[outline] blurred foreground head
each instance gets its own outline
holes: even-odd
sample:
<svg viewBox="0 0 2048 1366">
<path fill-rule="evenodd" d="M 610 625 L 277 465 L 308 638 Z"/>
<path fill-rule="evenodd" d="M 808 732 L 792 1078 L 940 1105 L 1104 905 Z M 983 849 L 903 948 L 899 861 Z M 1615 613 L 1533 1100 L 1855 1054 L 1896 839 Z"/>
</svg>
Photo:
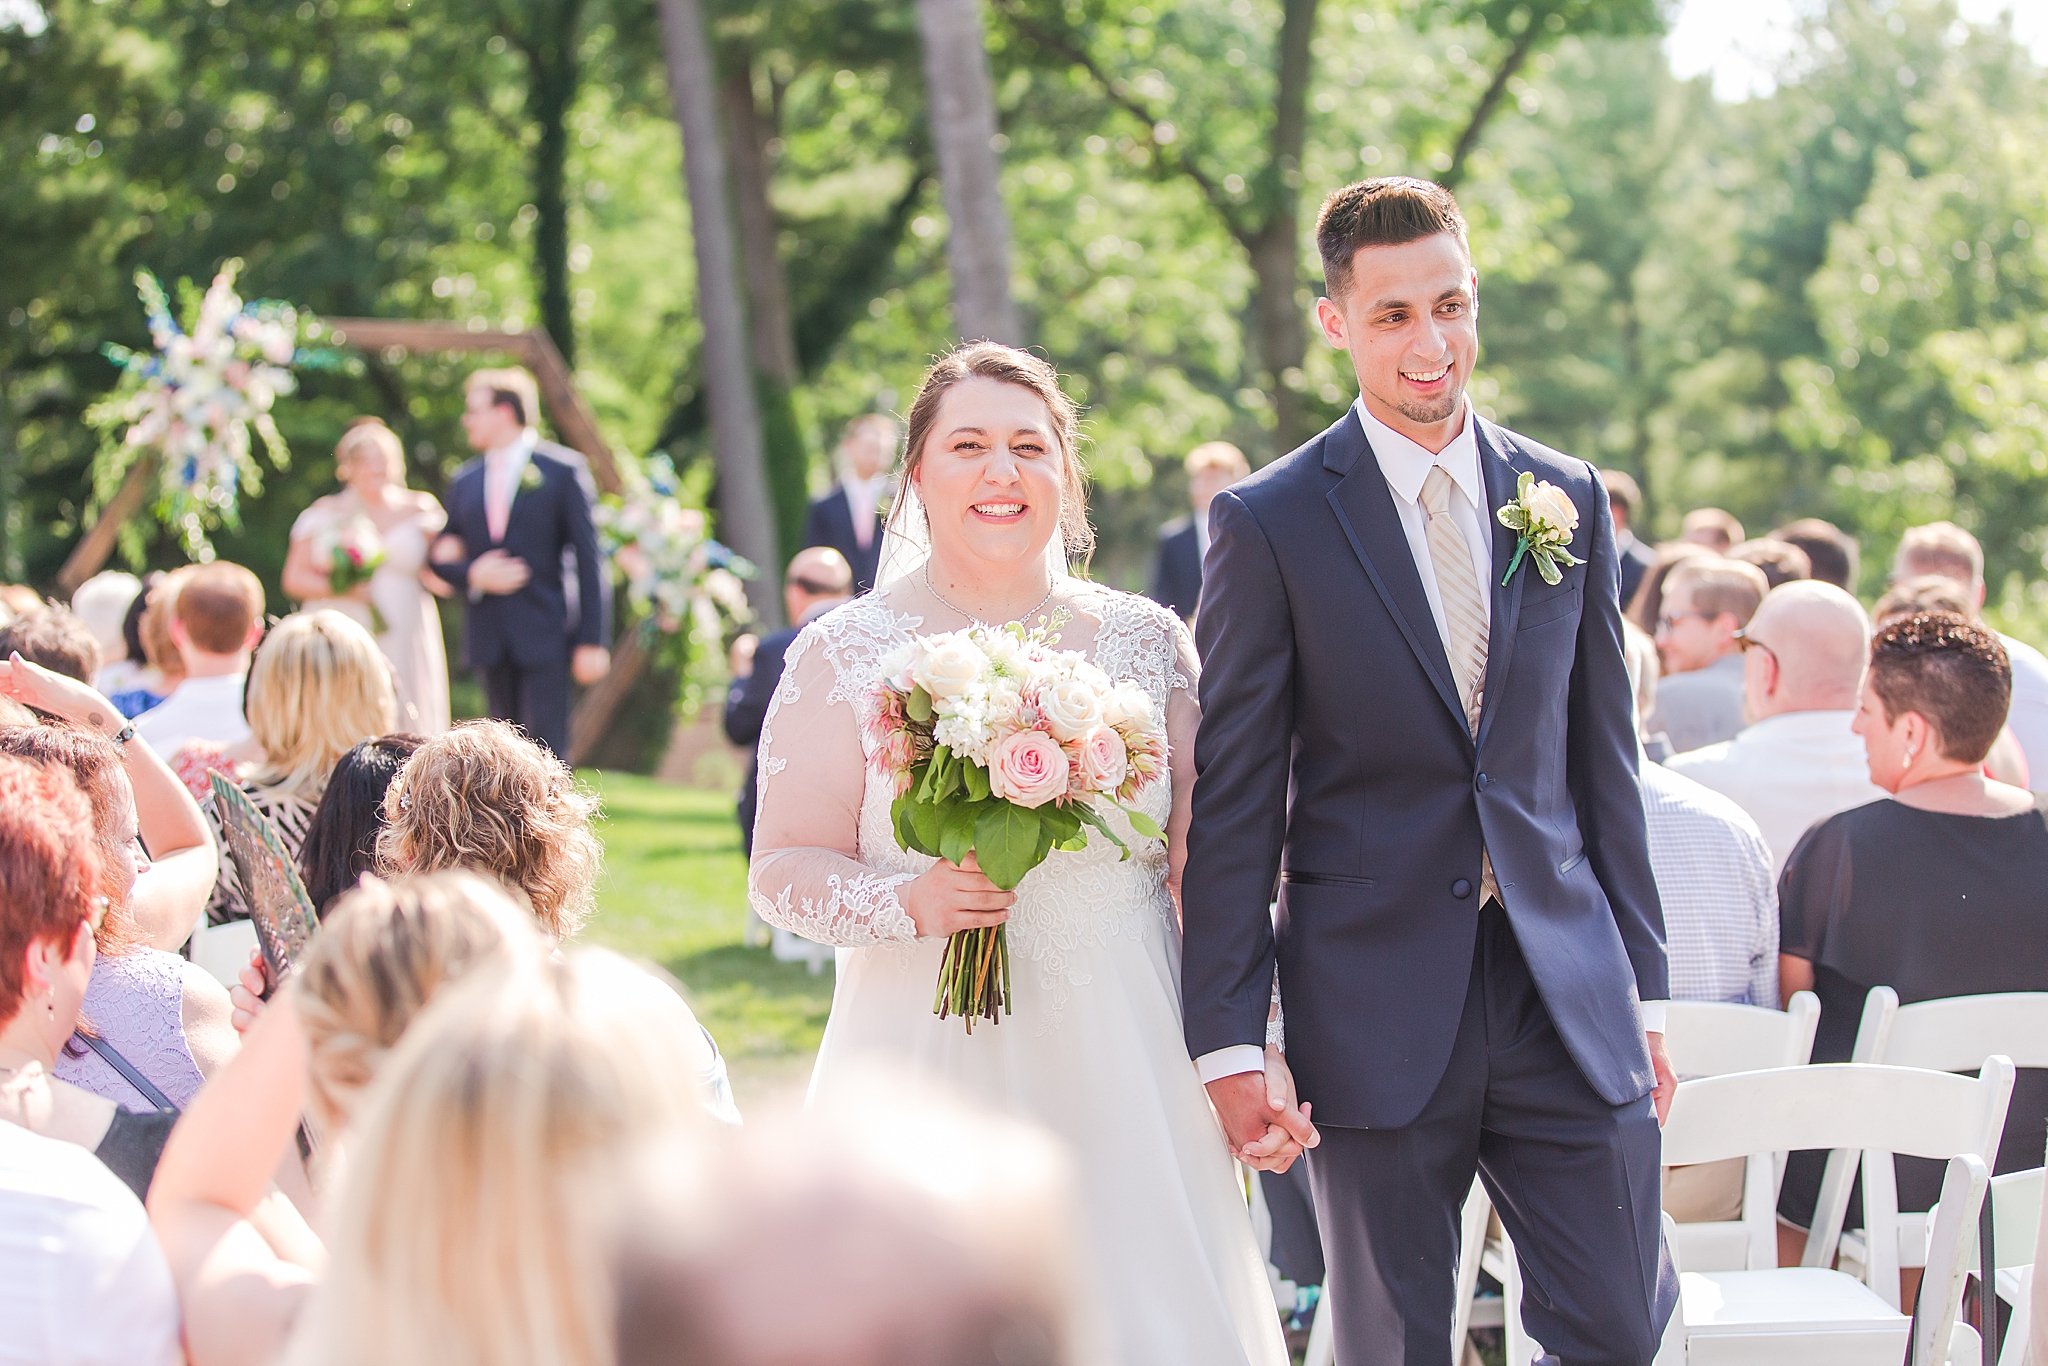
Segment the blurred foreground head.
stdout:
<svg viewBox="0 0 2048 1366">
<path fill-rule="evenodd" d="M 828 1108 L 753 1126 L 727 1143 L 706 1167 L 682 1167 L 668 1154 L 650 1154 L 641 1196 L 622 1219 L 617 1256 L 618 1366 L 1093 1366 L 1106 1361 L 1084 1303 L 1068 1166 L 1054 1142 L 1036 1130 L 928 1098 L 900 1075 L 877 1073 L 861 1091 L 891 1097 L 888 1125 L 840 1119 Z"/>
</svg>

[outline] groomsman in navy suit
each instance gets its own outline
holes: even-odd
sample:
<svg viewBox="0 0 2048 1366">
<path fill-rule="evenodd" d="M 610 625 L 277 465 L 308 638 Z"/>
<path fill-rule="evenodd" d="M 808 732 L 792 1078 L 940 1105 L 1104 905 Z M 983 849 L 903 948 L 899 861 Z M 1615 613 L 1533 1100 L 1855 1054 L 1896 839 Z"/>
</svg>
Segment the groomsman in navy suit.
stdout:
<svg viewBox="0 0 2048 1366">
<path fill-rule="evenodd" d="M 1216 498 L 1197 635 L 1203 664 L 1192 820 L 1183 885 L 1185 1038 L 1234 1150 L 1260 1166 L 1284 1166 L 1305 1146 L 1328 1266 L 1327 1297 L 1339 1366 L 1450 1366 L 1461 1206 L 1477 1172 L 1511 1237 L 1524 1272 L 1523 1318 L 1550 1361 L 1579 1366 L 1648 1366 L 1677 1295 L 1660 1229 L 1659 1124 L 1675 1085 L 1662 1040 L 1668 983 L 1661 910 L 1648 852 L 1630 688 L 1622 655 L 1616 532 L 1593 468 L 1480 417 L 1464 392 L 1478 354 L 1478 286 L 1461 211 L 1443 187 L 1401 176 L 1351 185 L 1326 200 L 1316 230 L 1327 290 L 1316 311 L 1325 341 L 1349 353 L 1361 396 L 1329 429 Z M 1498 511 L 1519 501 L 1539 512 L 1554 579 Z"/>
<path fill-rule="evenodd" d="M 1148 596 L 1186 620 L 1194 619 L 1202 586 L 1202 562 L 1209 545 L 1209 509 L 1216 495 L 1249 474 L 1249 464 L 1241 450 L 1226 441 L 1213 441 L 1198 446 L 1186 456 L 1185 467 L 1191 515 L 1170 523 L 1161 529 Z"/>
<path fill-rule="evenodd" d="M 463 420 L 467 440 L 480 455 L 457 470 L 444 500 L 449 522 L 432 555 L 431 570 L 468 599 L 464 636 L 464 663 L 482 677 L 491 716 L 513 722 L 567 760 L 571 680 L 588 687 L 609 672 L 610 591 L 595 531 L 587 463 L 578 452 L 540 439 L 532 424 L 537 418 L 537 387 L 526 370 L 479 370 L 468 382 Z"/>
<path fill-rule="evenodd" d="M 867 413 L 853 420 L 842 435 L 836 458 L 840 476 L 831 491 L 811 503 L 806 517 L 804 547 L 824 546 L 838 551 L 852 567 L 856 594 L 873 589 L 881 550 L 883 517 L 894 486 L 893 470 L 899 436 L 896 420 L 883 413 Z"/>
</svg>

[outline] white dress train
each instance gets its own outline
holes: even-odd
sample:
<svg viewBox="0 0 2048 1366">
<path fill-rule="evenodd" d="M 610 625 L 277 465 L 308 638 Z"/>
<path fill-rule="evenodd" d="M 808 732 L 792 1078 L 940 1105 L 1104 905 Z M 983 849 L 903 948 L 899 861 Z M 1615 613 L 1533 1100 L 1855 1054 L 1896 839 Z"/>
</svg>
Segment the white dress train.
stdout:
<svg viewBox="0 0 2048 1366">
<path fill-rule="evenodd" d="M 1067 1146 L 1080 1180 L 1088 1278 L 1107 1309 L 1119 1366 L 1283 1366 L 1288 1358 L 1235 1166 L 1182 1041 L 1179 987 L 1179 930 L 1164 844 L 1136 838 L 1121 815 L 1111 817 L 1135 853 L 1129 862 L 1097 834 L 1083 852 L 1056 853 L 1022 882 L 1009 924 L 1014 1014 L 966 1033 L 960 1021 L 931 1013 L 943 940 L 917 938 L 897 892 L 933 861 L 899 849 L 892 835 L 889 786 L 866 770 L 866 724 L 883 657 L 925 627 L 921 613 L 937 609 L 914 585 L 896 582 L 809 625 L 793 646 L 762 736 L 760 828 L 802 829 L 816 844 L 755 850 L 749 895 L 764 920 L 841 949 L 837 986 L 811 1086 L 817 1100 L 860 1077 L 860 1061 L 881 1059 L 938 1081 L 1000 1112 L 1044 1126 Z M 1077 584 L 1061 645 L 1083 650 L 1114 679 L 1140 682 L 1167 718 L 1172 744 L 1191 745 L 1196 719 L 1194 650 L 1177 618 L 1139 597 Z M 1165 828 L 1171 805 L 1171 778 L 1162 774 L 1136 803 Z"/>
</svg>

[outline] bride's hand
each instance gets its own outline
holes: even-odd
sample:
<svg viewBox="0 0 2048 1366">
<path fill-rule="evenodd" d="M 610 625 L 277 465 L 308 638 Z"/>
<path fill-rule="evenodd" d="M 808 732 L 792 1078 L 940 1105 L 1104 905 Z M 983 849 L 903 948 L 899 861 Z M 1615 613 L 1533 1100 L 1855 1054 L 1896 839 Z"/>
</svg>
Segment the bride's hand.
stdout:
<svg viewBox="0 0 2048 1366">
<path fill-rule="evenodd" d="M 999 888 L 982 873 L 971 853 L 963 867 L 941 860 L 905 886 L 900 895 L 905 909 L 913 921 L 920 938 L 946 937 L 964 930 L 990 928 L 1005 922 L 1016 899 L 1015 894 Z"/>
<path fill-rule="evenodd" d="M 1312 1105 L 1299 1103 L 1292 1075 L 1281 1049 L 1269 1044 L 1265 1050 L 1265 1084 L 1269 1111 L 1268 1126 L 1264 1136 L 1246 1145 L 1239 1153 L 1240 1159 L 1257 1169 L 1284 1172 L 1304 1150 L 1318 1146 L 1321 1137 L 1310 1118 Z"/>
</svg>

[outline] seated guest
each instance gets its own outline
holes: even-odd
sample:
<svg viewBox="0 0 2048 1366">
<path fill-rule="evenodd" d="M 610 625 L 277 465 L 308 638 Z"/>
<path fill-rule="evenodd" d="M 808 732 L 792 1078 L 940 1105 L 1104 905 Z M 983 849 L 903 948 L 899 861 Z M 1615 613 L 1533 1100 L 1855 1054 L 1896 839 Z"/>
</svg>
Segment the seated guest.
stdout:
<svg viewBox="0 0 2048 1366">
<path fill-rule="evenodd" d="M 2048 883 L 2048 799 L 1986 778 L 1980 767 L 2003 722 L 2010 695 L 2010 667 L 1997 635 L 1957 614 L 1929 613 L 1894 622 L 1877 634 L 1856 720 L 1872 780 L 1892 796 L 1831 817 L 1812 828 L 1794 851 L 1781 877 L 1781 989 L 1816 991 L 1822 1005 L 1814 1062 L 1848 1061 L 1868 989 L 1888 984 L 1904 1003 L 1978 994 L 2039 991 L 2048 980 L 2048 922 L 2041 914 L 2041 888 Z M 2048 1112 L 2048 1072 L 2025 1068 L 2015 1083 L 1995 1171 L 2039 1167 Z M 1795 1225 L 1811 1223 L 1823 1155 L 1801 1153 L 1788 1166 L 1779 1211 Z M 1926 1210 L 1939 1191 L 1941 1163 L 1901 1158 L 1897 1191 L 1902 1209 Z"/>
<path fill-rule="evenodd" d="M 1168 524 L 1160 530 L 1147 596 L 1191 622 L 1197 609 L 1209 539 L 1209 510 L 1217 495 L 1251 473 L 1248 460 L 1238 447 L 1222 440 L 1196 445 L 1184 462 L 1191 515 Z"/>
<path fill-rule="evenodd" d="M 369 631 L 337 612 L 316 611 L 289 616 L 274 628 L 255 657 L 247 682 L 248 741 L 222 753 L 245 793 L 276 828 L 288 856 L 298 857 L 313 813 L 336 762 L 355 744 L 391 730 L 397 706 L 389 665 Z M 237 865 L 224 855 L 219 888 L 208 914 L 215 924 L 248 917 L 250 910 Z"/>
<path fill-rule="evenodd" d="M 135 667 L 117 673 L 107 681 L 120 686 L 100 688 L 124 718 L 132 719 L 159 705 L 182 678 L 182 665 L 169 633 L 169 620 L 178 581 L 189 572 L 189 567 L 168 573 L 154 572 L 145 577 L 143 589 L 130 607 L 122 628 L 127 663 Z"/>
<path fill-rule="evenodd" d="M 561 760 L 504 722 L 472 719 L 426 741 L 405 764 L 385 796 L 385 827 L 378 839 L 378 869 L 387 878 L 463 868 L 495 878 L 523 897 L 548 938 L 559 942 L 573 937 L 592 911 L 603 851 L 591 827 L 598 805 Z"/>
<path fill-rule="evenodd" d="M 65 769 L 0 756 L 0 883 L 7 891 L 0 899 L 0 1122 L 0 1130 L 17 1125 L 91 1151 L 138 1196 L 145 1191 L 176 1114 L 170 1112 L 131 1113 L 55 1077 L 56 1059 L 75 1028 L 95 959 L 94 938 L 107 904 L 94 890 L 97 882 L 89 804 Z"/>
<path fill-rule="evenodd" d="M 883 515 L 894 486 L 893 470 L 900 433 L 895 420 L 885 413 L 866 413 L 850 422 L 841 437 L 836 459 L 838 478 L 831 490 L 811 503 L 805 522 L 803 546 L 835 549 L 851 565 L 857 594 L 872 590 L 881 552 Z"/>
<path fill-rule="evenodd" d="M 758 744 L 767 712 L 782 678 L 785 654 L 804 626 L 849 599 L 853 592 L 852 570 L 843 556 L 828 547 L 812 547 L 796 554 L 784 574 L 784 602 L 790 626 L 759 639 L 744 637 L 735 642 L 733 677 L 724 708 L 723 723 L 728 740 L 747 749 L 749 758 L 737 809 L 744 851 L 750 858 L 757 797 Z"/>
<path fill-rule="evenodd" d="M 1732 799 L 1755 821 L 1772 853 L 1774 879 L 1798 841 L 1815 822 L 1883 795 L 1869 778 L 1862 745 L 1852 730 L 1869 651 L 1870 627 L 1860 605 L 1845 592 L 1815 581 L 1788 584 L 1768 595 L 1742 634 L 1744 708 L 1751 721 L 1734 739 L 1671 757 L 1669 768 Z"/>
<path fill-rule="evenodd" d="M 1754 566 L 1718 557 L 1700 557 L 1679 563 L 1664 581 L 1655 637 L 1664 668 L 1650 730 L 1667 737 L 1673 751 L 1681 753 L 1732 738 L 1744 725 L 1742 649 L 1736 634 L 1748 623 L 1767 592 L 1764 577 Z"/>
<path fill-rule="evenodd" d="M 92 824 L 90 851 L 95 863 L 95 892 L 108 903 L 95 934 L 96 954 L 81 1011 L 85 1030 L 64 1049 L 54 1066 L 58 1078 L 137 1112 L 182 1107 L 236 1048 L 226 995 L 218 981 L 185 958 L 142 945 L 130 909 L 144 873 L 136 798 L 124 749 L 106 738 L 63 726 L 0 729 L 0 753 L 67 771 L 88 800 Z M 196 813 L 184 791 L 158 774 L 159 792 L 149 827 L 160 831 L 166 823 L 189 832 Z M 142 750 L 142 743 L 131 741 L 125 750 Z"/>
<path fill-rule="evenodd" d="M 384 797 L 404 763 L 426 742 L 423 736 L 401 733 L 363 740 L 339 758 L 308 824 L 298 863 L 310 899 L 321 912 L 336 898 L 354 888 L 364 874 L 374 872 L 376 839 L 384 827 Z"/>
<path fill-rule="evenodd" d="M 1760 538 L 1743 542 L 1729 550 L 1728 558 L 1754 565 L 1763 573 L 1768 589 L 1774 589 L 1785 583 L 1813 578 L 1810 561 L 1804 551 L 1790 543 L 1768 538 Z"/>
<path fill-rule="evenodd" d="M 44 598 L 35 590 L 27 585 L 12 583 L 0 583 L 0 626 L 14 619 L 43 609 L 47 604 Z"/>
<path fill-rule="evenodd" d="M 131 940 L 174 951 L 188 939 L 216 883 L 217 856 L 209 828 L 194 801 L 160 758 L 116 717 L 110 702 L 88 686 L 25 661 L 0 661 L 0 697 L 29 706 L 70 726 L 70 731 L 38 725 L 0 730 L 0 749 L 31 760 L 69 765 L 93 802 L 105 871 L 104 891 L 115 903 L 116 921 L 132 928 Z"/>
<path fill-rule="evenodd" d="M 1873 609 L 1873 623 L 1879 630 L 1893 621 L 1928 612 L 1951 612 L 1981 623 L 1975 604 L 1961 584 L 1944 575 L 1928 574 L 1892 582 Z M 1986 776 L 2013 785 L 2032 789 L 2031 772 L 2025 753 L 2013 734 L 2010 718 L 1990 750 L 1983 767 Z M 2008 647 L 2020 643 L 2001 637 Z M 2016 669 L 2015 692 L 2019 687 Z"/>
<path fill-rule="evenodd" d="M 262 632 L 264 601 L 261 585 L 250 571 L 233 563 L 217 562 L 188 569 L 176 586 L 167 626 L 184 674 L 164 701 L 137 720 L 138 733 L 160 754 L 171 757 L 194 740 L 229 746 L 247 737 L 248 729 L 243 713 L 243 692 L 252 652 Z"/>
<path fill-rule="evenodd" d="M 1642 505 L 1642 494 L 1636 480 L 1623 471 L 1602 468 L 1597 474 L 1609 497 L 1620 569 L 1620 601 L 1625 607 L 1632 601 L 1645 574 L 1656 561 L 1656 552 L 1635 535 L 1634 530 Z"/>
<path fill-rule="evenodd" d="M 612 1202 L 622 1166 L 647 1144 L 664 1140 L 672 1162 L 692 1163 L 708 1129 L 705 1094 L 690 1082 L 705 1066 L 704 1034 L 679 996 L 658 976 L 602 949 L 568 949 L 562 957 L 492 963 L 447 986 L 397 1046 L 362 1099 L 331 1208 L 327 1269 L 300 1316 L 286 1359 L 298 1366 L 436 1366 L 451 1362 L 605 1362 L 612 1358 L 612 1305 L 607 1273 Z"/>
<path fill-rule="evenodd" d="M 365 1090 L 417 1016 L 444 986 L 481 967 L 546 951 L 530 920 L 492 881 L 464 873 L 447 873 L 389 884 L 371 880 L 339 901 L 281 996 L 251 1029 L 246 1050 L 192 1108 L 159 1167 L 149 1210 L 176 1279 L 194 1366 L 220 1361 L 272 1361 L 284 1347 L 300 1306 L 316 1281 L 322 1251 L 316 1241 L 281 1248 L 255 1230 L 268 1196 L 264 1172 L 297 1156 L 294 1139 L 303 1112 L 319 1128 L 324 1152 L 343 1146 Z"/>
<path fill-rule="evenodd" d="M 16 655 L 63 675 L 91 685 L 100 667 L 100 646 L 85 623 L 66 609 L 52 607 L 18 617 L 0 630 L 0 659 Z"/>
<path fill-rule="evenodd" d="M 1953 581 L 1968 599 L 1967 615 L 1980 621 L 1987 593 L 1982 546 L 1972 534 L 1949 521 L 1908 528 L 1901 541 L 1894 563 L 1893 582 L 1899 583 L 1924 575 L 1938 575 Z M 2041 787 L 2048 788 L 2048 656 L 2026 642 L 2000 634 L 2012 669 L 2012 702 L 2006 725 L 2025 755 L 2027 768 Z"/>
<path fill-rule="evenodd" d="M 1811 569 L 1811 577 L 1855 594 L 1858 579 L 1860 554 L 1857 542 L 1834 524 L 1819 518 L 1802 518 L 1770 532 L 1770 538 L 1794 545 L 1806 553 Z"/>
<path fill-rule="evenodd" d="M 138 1199 L 101 1161 L 74 1145 L 43 1137 L 15 1124 L 0 1121 L 0 1274 L 8 1310 L 0 1356 L 9 1361 L 97 1366 L 177 1366 L 187 1360 L 180 1347 L 179 1315 L 172 1282 Z"/>
<path fill-rule="evenodd" d="M 144 667 L 138 643 L 132 652 L 126 626 L 142 593 L 142 581 L 132 574 L 109 569 L 91 577 L 71 594 L 70 610 L 90 631 L 99 650 L 100 668 L 90 682 L 105 695 L 133 688 Z"/>
<path fill-rule="evenodd" d="M 1733 515 L 1717 507 L 1703 507 L 1687 512 L 1682 521 L 1680 540 L 1701 545 L 1714 554 L 1725 556 L 1734 546 L 1745 539 L 1744 527 Z"/>
<path fill-rule="evenodd" d="M 1625 602 L 1625 615 L 1647 635 L 1654 637 L 1662 610 L 1663 586 L 1671 571 L 1683 560 L 1708 556 L 1712 553 L 1692 542 L 1666 542 L 1656 547 L 1653 561 L 1643 575 L 1635 591 Z"/>
<path fill-rule="evenodd" d="M 1734 801 L 1671 769 L 1645 760 L 1640 764 L 1652 870 L 1662 902 L 1673 999 L 1778 1006 L 1777 953 L 1779 937 L 1773 860 L 1755 821 Z M 1640 716 L 1653 705 L 1657 681 L 1655 645 L 1630 624 L 1625 627 L 1625 658 Z"/>
</svg>

